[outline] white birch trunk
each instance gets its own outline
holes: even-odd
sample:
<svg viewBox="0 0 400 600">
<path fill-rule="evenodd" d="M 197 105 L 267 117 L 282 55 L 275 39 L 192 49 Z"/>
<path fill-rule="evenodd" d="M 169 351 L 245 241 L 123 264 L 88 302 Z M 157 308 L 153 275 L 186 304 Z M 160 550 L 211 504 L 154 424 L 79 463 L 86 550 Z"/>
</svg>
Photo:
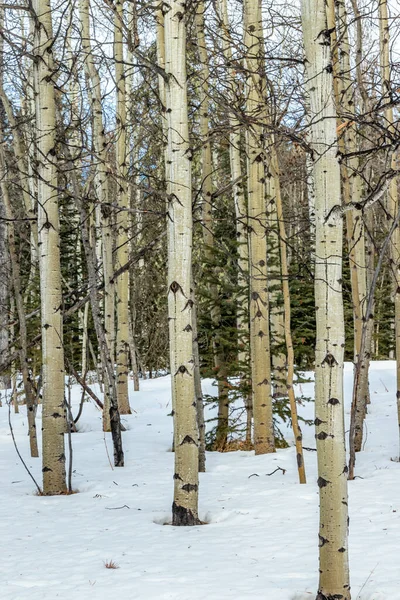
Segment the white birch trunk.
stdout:
<svg viewBox="0 0 400 600">
<path fill-rule="evenodd" d="M 99 203 L 102 220 L 102 250 L 104 286 L 104 325 L 107 344 L 111 362 L 114 367 L 115 353 L 114 349 L 115 341 L 115 295 L 114 284 L 112 280 L 113 272 L 113 239 L 112 234 L 111 211 L 108 205 L 109 199 L 109 191 L 107 153 L 107 143 L 105 137 L 100 78 L 94 59 L 91 45 L 90 26 L 90 5 L 89 0 L 80 0 L 79 9 L 82 32 L 82 48 L 84 52 L 84 64 L 87 77 L 90 82 L 91 100 L 93 119 L 93 140 L 95 152 L 96 169 L 94 178 L 96 194 Z M 110 420 L 110 398 L 107 393 L 104 398 L 103 421 L 103 431 L 110 431 L 111 427 Z"/>
<path fill-rule="evenodd" d="M 345 448 L 343 382 L 344 338 L 344 322 L 342 292 L 342 221 L 340 217 L 330 216 L 332 207 L 341 204 L 340 169 L 337 157 L 336 111 L 334 103 L 330 31 L 327 26 L 326 4 L 324 0 L 302 0 L 302 20 L 311 111 L 311 125 L 315 188 L 316 217 L 315 301 L 317 314 L 315 388 L 316 433 L 318 457 L 318 483 L 320 496 L 319 567 L 319 584 L 317 600 L 327 600 L 335 597 L 344 600 L 350 600 L 348 553 L 348 525 L 347 470 Z"/>
<path fill-rule="evenodd" d="M 238 341 L 238 355 L 239 371 L 242 372 L 245 366 L 249 364 L 249 296 L 248 291 L 249 269 L 249 260 L 248 237 L 247 229 L 248 225 L 247 204 L 244 192 L 243 176 L 241 162 L 241 126 L 233 110 L 229 115 L 229 145 L 231 177 L 233 188 L 236 222 L 236 232 L 238 247 L 238 268 L 237 319 Z M 235 110 L 239 110 L 244 92 L 238 84 L 235 70 L 232 65 L 232 43 L 226 0 L 219 0 L 219 19 L 223 30 L 222 47 L 228 67 L 229 102 Z M 251 442 L 252 410 L 252 396 L 248 395 L 245 400 L 247 414 L 246 441 Z"/>
<path fill-rule="evenodd" d="M 392 235 L 390 250 L 391 264 L 393 276 L 393 288 L 395 312 L 394 327 L 395 325 L 395 344 L 396 366 L 397 390 L 396 396 L 397 402 L 397 416 L 400 436 L 400 231 L 398 225 Z M 391 99 L 391 93 L 392 89 L 391 82 L 390 48 L 389 16 L 387 0 L 379 0 L 380 54 L 380 61 L 382 84 L 382 94 L 384 98 L 383 102 L 389 103 Z M 397 215 L 399 208 L 399 204 L 397 184 L 397 177 L 390 181 L 387 197 L 387 210 L 390 216 L 390 225 Z M 396 134 L 396 129 L 392 105 L 385 110 L 385 125 L 388 127 L 392 134 Z M 395 151 L 392 155 L 390 167 L 393 169 L 397 169 L 397 155 Z"/>
<path fill-rule="evenodd" d="M 168 306 L 170 341 L 170 363 L 173 399 L 175 453 L 174 497 L 172 521 L 174 525 L 198 525 L 198 438 L 194 381 L 194 366 L 193 353 L 191 280 L 192 242 L 192 211 L 191 154 L 189 143 L 186 62 L 186 18 L 180 0 L 173 0 L 166 5 L 164 14 L 166 71 L 168 75 L 168 82 L 166 86 L 166 102 L 168 125 L 168 144 L 166 166 L 169 205 L 168 238 Z"/>
<path fill-rule="evenodd" d="M 254 445 L 256 454 L 275 452 L 272 406 L 270 342 L 269 331 L 269 309 L 267 267 L 266 261 L 267 255 L 266 235 L 267 221 L 265 191 L 265 154 L 263 129 L 259 122 L 265 117 L 263 92 L 265 84 L 262 74 L 263 39 L 260 4 L 259 0 L 244 0 L 244 41 L 246 49 L 246 62 L 249 73 L 247 82 L 246 107 L 248 117 L 252 122 L 247 131 L 248 181 L 248 201 L 250 260 L 250 337 L 254 431 Z"/>
<path fill-rule="evenodd" d="M 118 207 L 122 209 L 129 208 L 127 180 L 126 93 L 126 87 L 123 48 L 122 26 L 123 18 L 123 0 L 118 0 L 115 5 L 114 46 L 115 74 L 117 90 L 116 109 L 116 120 L 117 124 L 116 131 L 117 138 L 116 145 L 117 195 Z M 121 414 L 130 414 L 128 387 L 129 320 L 129 269 L 117 277 L 116 294 L 117 322 L 116 349 L 117 377 L 117 392 L 119 409 Z M 129 261 L 128 229 L 126 211 L 122 210 L 117 215 L 117 236 L 116 271 Z"/>
<path fill-rule="evenodd" d="M 212 160 L 212 150 L 209 135 L 209 116 L 210 104 L 208 83 L 210 76 L 208 62 L 209 62 L 204 29 L 204 4 L 201 0 L 198 5 L 196 15 L 197 39 L 198 50 L 201 66 L 201 87 L 199 95 L 200 101 L 200 131 L 202 142 L 202 165 L 201 176 L 202 198 L 202 225 L 203 239 L 205 246 L 205 269 L 209 271 L 207 275 L 212 276 L 214 255 L 213 212 L 212 200 L 213 186 L 212 175 L 213 171 Z M 214 334 L 212 339 L 216 377 L 218 384 L 218 421 L 215 444 L 215 448 L 222 451 L 227 443 L 229 420 L 229 403 L 227 383 L 227 373 L 224 352 L 220 335 L 221 317 L 217 285 L 213 281 L 208 285 L 212 304 L 211 309 L 211 316 Z"/>
<path fill-rule="evenodd" d="M 37 87 L 36 108 L 36 122 L 38 146 L 38 221 L 41 304 L 43 380 L 42 423 L 43 431 L 43 494 L 58 494 L 66 492 L 64 433 L 66 429 L 64 403 L 64 364 L 62 314 L 62 301 L 57 183 L 56 139 L 56 118 L 54 84 L 53 80 L 54 72 L 52 50 L 53 42 L 51 6 L 49 0 L 34 0 L 33 4 L 36 16 L 35 46 L 34 50 Z"/>
</svg>

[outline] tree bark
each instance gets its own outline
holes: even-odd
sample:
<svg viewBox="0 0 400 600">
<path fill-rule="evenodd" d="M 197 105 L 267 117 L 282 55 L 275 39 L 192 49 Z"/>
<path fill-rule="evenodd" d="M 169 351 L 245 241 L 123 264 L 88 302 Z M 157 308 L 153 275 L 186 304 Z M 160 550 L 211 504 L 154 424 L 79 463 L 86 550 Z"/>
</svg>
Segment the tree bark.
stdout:
<svg viewBox="0 0 400 600">
<path fill-rule="evenodd" d="M 116 0 L 115 7 L 114 43 L 115 74 L 117 91 L 116 111 L 117 131 L 116 154 L 117 176 L 117 201 L 120 209 L 129 208 L 127 181 L 126 109 L 126 85 L 124 64 L 122 27 L 123 19 L 123 0 Z M 121 414 L 130 414 L 131 410 L 129 405 L 128 382 L 129 323 L 129 271 L 127 270 L 118 276 L 116 287 L 117 329 L 116 344 L 117 382 L 117 392 L 119 409 Z M 118 269 L 129 260 L 129 253 L 127 220 L 125 211 L 121 210 L 117 216 L 117 237 L 116 268 Z"/>
<path fill-rule="evenodd" d="M 36 412 L 36 403 L 28 364 L 27 349 L 27 331 L 24 305 L 21 284 L 20 268 L 16 246 L 14 221 L 14 217 L 9 197 L 7 183 L 7 170 L 3 148 L 4 147 L 0 146 L 0 182 L 2 199 L 4 204 L 6 217 L 8 221 L 8 244 L 11 267 L 11 277 L 18 317 L 19 325 L 19 345 L 20 365 L 22 375 L 27 409 L 28 427 L 31 457 L 39 457 L 38 449 L 35 418 Z M 0 138 L 2 138 L 1 126 L 0 128 Z"/>
<path fill-rule="evenodd" d="M 228 67 L 229 102 L 233 110 L 229 114 L 229 148 L 231 176 L 236 218 L 236 232 L 238 248 L 238 265 L 237 320 L 238 342 L 238 355 L 239 373 L 243 373 L 250 361 L 249 350 L 249 259 L 248 236 L 248 212 L 244 189 L 241 161 L 241 127 L 236 115 L 243 100 L 243 90 L 238 84 L 236 73 L 232 63 L 232 42 L 226 0 L 219 0 L 219 18 L 223 32 L 222 45 L 224 54 Z M 244 400 L 247 415 L 246 430 L 246 442 L 250 443 L 252 438 L 252 394 L 246 394 Z M 248 387 L 248 381 L 244 380 L 245 388 Z"/>
<path fill-rule="evenodd" d="M 348 556 L 348 525 L 347 470 L 345 448 L 343 380 L 344 340 L 344 321 L 342 291 L 342 219 L 332 213 L 332 208 L 341 203 L 340 170 L 337 155 L 336 110 L 334 103 L 330 30 L 327 24 L 326 4 L 324 0 L 302 0 L 302 20 L 311 110 L 311 127 L 314 168 L 316 215 L 315 297 L 317 321 L 315 371 L 315 418 L 318 459 L 318 482 L 320 498 L 319 563 L 319 584 L 317 600 L 327 600 L 334 597 L 344 600 L 350 600 L 350 590 Z"/>
<path fill-rule="evenodd" d="M 264 118 L 264 103 L 263 92 L 266 80 L 261 76 L 263 57 L 263 37 L 260 4 L 259 0 L 244 0 L 244 41 L 246 49 L 246 62 L 249 73 L 247 82 L 246 105 L 247 114 L 252 123 L 247 130 L 248 188 L 248 200 L 250 261 L 250 337 L 255 454 L 275 452 L 272 406 L 270 342 L 269 329 L 269 312 L 266 233 L 267 223 L 265 192 L 265 149 L 263 144 L 264 134 L 259 121 Z"/>
<path fill-rule="evenodd" d="M 192 237 L 191 153 L 189 142 L 186 61 L 186 16 L 179 0 L 171 0 L 164 8 L 166 71 L 169 77 L 166 86 L 166 103 L 168 123 L 168 142 L 166 168 L 169 204 L 168 220 L 168 308 L 170 339 L 170 362 L 174 418 L 175 462 L 174 487 L 174 500 L 172 510 L 172 525 L 198 525 L 198 439 L 194 377 L 191 283 Z"/>
<path fill-rule="evenodd" d="M 395 313 L 394 323 L 395 335 L 396 375 L 397 389 L 396 393 L 398 426 L 400 436 L 400 230 L 397 225 L 392 235 L 390 247 L 390 259 L 393 276 L 393 289 Z M 380 54 L 380 62 L 382 85 L 382 94 L 384 101 L 388 103 L 392 98 L 391 72 L 390 57 L 390 40 L 388 7 L 387 0 L 379 0 L 378 6 L 379 10 Z M 390 223 L 393 223 L 399 209 L 399 204 L 397 184 L 397 178 L 393 178 L 390 183 L 388 191 L 386 208 L 390 217 Z M 396 129 L 392 105 L 385 110 L 385 117 L 386 125 L 391 133 L 396 134 Z M 391 156 L 390 166 L 393 170 L 397 168 L 397 153 L 393 152 Z"/>
<path fill-rule="evenodd" d="M 202 1 L 198 3 L 196 15 L 197 44 L 201 68 L 201 86 L 199 96 L 201 108 L 200 113 L 200 131 L 202 142 L 202 164 L 201 179 L 202 201 L 202 225 L 203 239 L 205 246 L 205 269 L 208 273 L 209 278 L 215 277 L 214 272 L 216 268 L 213 264 L 214 260 L 213 208 L 212 203 L 213 186 L 212 175 L 213 171 L 212 162 L 212 151 L 209 133 L 209 114 L 210 106 L 208 82 L 210 78 L 209 63 L 204 30 L 204 4 Z M 229 424 L 229 403 L 227 381 L 227 368 L 220 334 L 221 322 L 221 314 L 218 287 L 212 280 L 208 285 L 211 301 L 211 316 L 213 333 L 212 338 L 215 370 L 218 387 L 218 420 L 215 444 L 215 448 L 222 451 L 225 447 L 227 441 Z"/>
<path fill-rule="evenodd" d="M 106 340 L 112 366 L 114 369 L 115 351 L 115 286 L 113 280 L 114 269 L 113 264 L 113 248 L 112 221 L 111 211 L 108 205 L 109 199 L 109 186 L 108 175 L 109 169 L 107 161 L 107 144 L 104 127 L 100 77 L 94 59 L 91 45 L 90 28 L 90 5 L 89 0 L 80 0 L 79 7 L 82 32 L 82 47 L 84 54 L 84 64 L 87 79 L 90 83 L 91 103 L 93 118 L 93 142 L 95 154 L 93 158 L 96 164 L 94 181 L 96 198 L 99 202 L 102 220 L 102 247 L 104 290 L 104 324 Z M 105 407 L 103 414 L 103 431 L 111 431 L 109 397 L 107 393 L 104 399 Z"/>
<path fill-rule="evenodd" d="M 62 324 L 62 300 L 57 180 L 56 135 L 56 114 L 55 103 L 53 51 L 52 14 L 49 0 L 34 0 L 33 6 L 36 14 L 35 27 L 34 61 L 37 85 L 36 108 L 36 122 L 38 153 L 38 220 L 42 339 L 43 389 L 42 414 L 43 440 L 43 493 L 47 495 L 65 493 L 67 489 L 66 484 L 64 437 L 66 426 L 65 422 L 63 329 Z"/>
<path fill-rule="evenodd" d="M 349 444 L 354 444 L 355 450 L 360 452 L 362 444 L 363 424 L 368 393 L 368 376 L 371 335 L 366 336 L 362 345 L 363 328 L 368 327 L 370 330 L 372 325 L 366 315 L 367 295 L 367 284 L 366 277 L 367 273 L 365 249 L 365 231 L 362 210 L 351 210 L 346 213 L 346 227 L 348 248 L 354 323 L 354 363 L 359 371 L 354 380 L 357 385 L 355 437 Z M 332 36 L 340 38 L 331 40 L 332 44 L 338 50 L 334 54 L 333 68 L 336 83 L 335 90 L 335 97 L 337 106 L 340 112 L 344 113 L 344 117 L 338 118 L 337 122 L 340 133 L 338 143 L 339 149 L 342 154 L 355 153 L 357 149 L 356 130 L 354 119 L 355 113 L 355 94 L 352 86 L 349 43 L 346 8 L 343 1 L 337 2 L 336 9 L 338 17 L 338 36 L 336 36 L 336 22 L 334 1 L 330 0 L 327 5 L 328 19 L 328 27 L 332 29 Z M 358 204 L 362 199 L 362 182 L 360 174 L 360 165 L 358 156 L 353 156 L 347 160 L 344 160 L 341 165 L 342 193 L 345 205 L 351 203 Z M 363 356 L 359 354 L 363 346 Z M 361 366 L 361 371 L 358 366 L 359 362 Z"/>
<path fill-rule="evenodd" d="M 294 372 L 294 351 L 291 330 L 291 312 L 288 263 L 287 258 L 287 242 L 282 203 L 278 163 L 275 149 L 272 147 L 272 169 L 275 182 L 275 199 L 279 233 L 281 271 L 282 275 L 282 286 L 284 310 L 284 331 L 287 354 L 286 383 L 287 394 L 289 398 L 293 433 L 295 441 L 297 465 L 298 469 L 299 481 L 301 484 L 306 483 L 306 477 L 302 441 L 302 433 L 298 422 L 297 405 L 293 386 Z"/>
</svg>

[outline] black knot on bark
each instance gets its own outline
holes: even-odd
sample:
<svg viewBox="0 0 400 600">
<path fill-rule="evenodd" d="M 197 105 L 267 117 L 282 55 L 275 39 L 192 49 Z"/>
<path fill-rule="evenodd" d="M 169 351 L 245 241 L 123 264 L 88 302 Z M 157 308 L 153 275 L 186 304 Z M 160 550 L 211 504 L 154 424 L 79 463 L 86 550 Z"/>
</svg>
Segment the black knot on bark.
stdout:
<svg viewBox="0 0 400 600">
<path fill-rule="evenodd" d="M 319 534 L 319 547 L 321 547 L 325 545 L 327 543 L 329 543 L 329 540 L 325 538 Z"/>
<path fill-rule="evenodd" d="M 330 367 L 332 367 L 336 365 L 338 365 L 338 363 L 333 355 L 334 354 L 328 353 L 327 354 L 321 364 L 323 365 L 325 363 Z"/>
<path fill-rule="evenodd" d="M 319 488 L 322 488 L 327 486 L 330 482 L 321 477 L 319 477 L 317 481 L 317 484 Z"/>
<path fill-rule="evenodd" d="M 195 441 L 191 436 L 187 435 L 186 435 L 182 441 L 180 445 L 188 444 L 192 444 L 197 445 Z"/>
<path fill-rule="evenodd" d="M 180 285 L 175 281 L 173 281 L 170 286 L 170 290 L 175 294 L 179 291 L 178 290 L 182 291 L 182 289 Z"/>
<path fill-rule="evenodd" d="M 328 400 L 328 404 L 335 405 L 339 404 L 341 402 L 336 398 L 331 398 Z"/>
<path fill-rule="evenodd" d="M 186 484 L 182 486 L 182 490 L 186 491 L 187 492 L 192 492 L 192 491 L 196 492 L 198 489 L 198 485 L 194 484 L 186 483 L 188 484 Z"/>
</svg>

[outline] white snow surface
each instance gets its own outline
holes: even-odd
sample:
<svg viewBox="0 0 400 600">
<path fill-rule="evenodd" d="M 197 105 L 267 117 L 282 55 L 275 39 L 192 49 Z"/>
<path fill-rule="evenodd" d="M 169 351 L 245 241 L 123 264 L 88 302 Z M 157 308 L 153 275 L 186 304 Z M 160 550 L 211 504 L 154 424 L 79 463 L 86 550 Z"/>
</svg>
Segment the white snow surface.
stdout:
<svg viewBox="0 0 400 600">
<path fill-rule="evenodd" d="M 0 600 L 87 600 L 201 600 L 315 600 L 318 579 L 318 489 L 316 483 L 316 452 L 304 451 L 308 484 L 298 485 L 294 445 L 273 455 L 255 456 L 253 452 L 207 453 L 207 472 L 200 475 L 200 518 L 208 524 L 189 528 L 169 526 L 173 486 L 172 424 L 169 376 L 141 382 L 141 392 L 129 391 L 133 414 L 122 418 L 127 430 L 123 434 L 125 468 L 111 469 L 106 450 L 112 458 L 111 436 L 101 431 L 101 414 L 92 401 L 85 403 L 78 433 L 73 434 L 73 487 L 79 492 L 69 496 L 39 497 L 16 454 L 9 429 L 7 403 L 0 409 Z M 398 454 L 398 434 L 395 389 L 395 363 L 387 361 L 372 363 L 370 380 L 371 400 L 366 421 L 364 451 L 357 456 L 356 471 L 358 478 L 349 483 L 351 584 L 353 600 L 400 600 L 400 463 L 395 460 Z M 10 414 L 19 449 L 36 479 L 41 483 L 41 460 L 30 458 L 25 407 L 21 407 L 20 415 Z M 352 365 L 345 364 L 346 420 L 348 424 L 352 380 Z M 304 446 L 315 448 L 314 427 L 303 426 Z M 313 402 L 299 404 L 299 413 L 306 418 L 313 418 Z M 313 396 L 313 382 L 296 386 L 296 393 Z M 73 411 L 76 415 L 81 391 L 78 385 L 72 389 Z M 204 380 L 203 391 L 216 394 L 211 380 Z M 104 562 L 114 560 L 119 569 L 106 569 Z M 266 476 L 279 466 L 287 471 Z M 41 424 L 39 410 L 37 424 L 39 433 Z M 293 444 L 289 429 L 286 438 Z"/>
</svg>

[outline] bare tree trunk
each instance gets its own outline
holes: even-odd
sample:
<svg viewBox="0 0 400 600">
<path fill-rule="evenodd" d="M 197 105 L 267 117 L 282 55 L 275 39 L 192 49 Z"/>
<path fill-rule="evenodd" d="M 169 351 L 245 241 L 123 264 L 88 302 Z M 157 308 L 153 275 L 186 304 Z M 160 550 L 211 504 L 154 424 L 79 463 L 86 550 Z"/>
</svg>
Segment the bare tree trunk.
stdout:
<svg viewBox="0 0 400 600">
<path fill-rule="evenodd" d="M 174 496 L 172 511 L 172 525 L 195 525 L 199 523 L 198 514 L 198 439 L 194 380 L 191 284 L 192 236 L 191 157 L 189 146 L 186 59 L 186 15 L 182 13 L 183 7 L 179 0 L 171 0 L 164 8 L 166 71 L 168 75 L 166 86 L 166 101 L 168 124 L 168 145 L 166 165 L 169 205 L 168 240 L 168 306 L 170 341 L 170 362 L 173 400 L 175 453 Z"/>
<path fill-rule="evenodd" d="M 247 84 L 247 113 L 252 122 L 247 131 L 249 230 L 250 254 L 250 338 L 254 427 L 254 445 L 256 454 L 275 452 L 272 406 L 270 344 L 269 328 L 269 308 L 267 266 L 266 261 L 267 254 L 266 237 L 267 221 L 265 191 L 265 149 L 263 144 L 264 134 L 259 121 L 264 118 L 264 102 L 263 93 L 266 82 L 262 76 L 263 36 L 260 4 L 259 0 L 244 0 L 244 41 L 246 49 L 246 61 L 249 74 Z"/>
<path fill-rule="evenodd" d="M 111 216 L 111 211 L 108 205 L 109 200 L 108 193 L 109 189 L 107 155 L 107 145 L 104 127 L 100 77 L 94 61 L 91 45 L 89 13 L 90 9 L 89 0 L 80 0 L 79 8 L 82 31 L 82 46 L 84 53 L 84 62 L 87 79 L 90 83 L 92 112 L 93 116 L 93 140 L 96 164 L 94 181 L 96 196 L 100 205 L 100 209 L 102 220 L 102 246 L 104 289 L 104 324 L 106 339 L 112 365 L 114 369 L 115 351 L 115 288 L 112 278 L 114 273 L 113 262 L 113 242 Z M 104 398 L 103 425 L 103 431 L 111 431 L 109 397 L 107 393 Z"/>
<path fill-rule="evenodd" d="M 21 288 L 20 270 L 15 241 L 14 217 L 9 198 L 7 184 L 7 177 L 5 159 L 3 148 L 0 144 L 0 183 L 3 202 L 5 207 L 5 212 L 8 223 L 8 238 L 9 254 L 11 265 L 11 276 L 19 323 L 19 345 L 20 363 L 23 380 L 27 410 L 29 436 L 31 457 L 39 457 L 37 441 L 35 417 L 36 411 L 35 395 L 33 391 L 31 379 L 29 371 L 27 355 L 27 330 L 26 325 L 25 310 Z"/>
<path fill-rule="evenodd" d="M 56 145 L 56 117 L 54 83 L 52 78 L 54 70 L 52 50 L 54 41 L 52 30 L 52 14 L 49 0 L 34 0 L 33 6 L 36 14 L 35 27 L 35 45 L 34 50 L 37 87 L 36 106 L 36 122 L 38 145 L 38 213 L 39 255 L 41 298 L 43 387 L 42 419 L 43 435 L 43 494 L 58 494 L 67 492 L 66 484 L 64 434 L 66 430 L 64 391 L 64 365 L 60 255 L 59 217 L 58 212 Z"/>
<path fill-rule="evenodd" d="M 354 443 L 356 451 L 360 451 L 362 444 L 363 423 L 368 392 L 368 374 L 371 334 L 363 342 L 363 356 L 360 356 L 363 328 L 367 326 L 366 306 L 367 302 L 367 293 L 365 243 L 365 236 L 362 210 L 346 211 L 346 226 L 349 257 L 354 324 L 354 361 L 356 366 L 361 361 L 361 371 L 355 377 L 358 383 L 357 388 L 355 438 L 350 443 Z M 340 134 L 338 142 L 339 148 L 342 154 L 354 154 L 357 149 L 355 122 L 350 119 L 355 113 L 355 96 L 351 76 L 350 53 L 346 8 L 344 2 L 338 2 L 336 6 L 338 16 L 339 42 L 337 42 L 335 33 L 336 29 L 335 7 L 334 2 L 330 0 L 328 4 L 328 27 L 332 29 L 332 46 L 338 50 L 334 54 L 335 95 L 337 107 L 345 113 L 345 118 L 338 118 L 338 130 Z M 341 163 L 342 192 L 345 205 L 352 201 L 355 205 L 362 200 L 362 184 L 359 159 L 356 155 Z"/>
<path fill-rule="evenodd" d="M 203 200 L 202 204 L 203 238 L 205 246 L 205 260 L 211 274 L 213 270 L 214 250 L 213 218 L 212 195 L 213 190 L 212 173 L 212 150 L 209 135 L 209 113 L 210 107 L 208 83 L 210 76 L 208 64 L 208 57 L 204 29 L 204 5 L 202 1 L 198 3 L 196 15 L 197 43 L 200 62 L 202 66 L 201 75 L 200 102 L 201 106 L 200 115 L 200 132 L 202 140 L 202 162 L 201 183 Z M 217 284 L 209 282 L 209 290 L 212 304 L 211 309 L 211 318 L 213 325 L 213 344 L 214 362 L 218 387 L 218 421 L 215 444 L 216 450 L 223 450 L 227 441 L 229 422 L 229 403 L 227 381 L 227 372 L 223 347 L 220 334 L 221 322 L 221 314 Z"/>
<path fill-rule="evenodd" d="M 205 435 L 206 431 L 204 415 L 204 406 L 200 370 L 200 361 L 198 341 L 197 316 L 196 301 L 195 284 L 192 276 L 191 285 L 193 303 L 192 308 L 193 349 L 194 371 L 194 381 L 196 401 L 197 424 L 199 436 L 199 472 L 206 472 L 206 458 Z"/>
<path fill-rule="evenodd" d="M 383 101 L 390 105 L 385 111 L 385 120 L 390 132 L 395 135 L 396 129 L 393 110 L 393 106 L 391 102 L 392 96 L 390 55 L 390 40 L 388 7 L 387 0 L 379 0 L 380 54 L 380 61 L 382 84 L 382 91 Z M 396 377 L 397 387 L 396 393 L 399 433 L 400 435 L 400 231 L 398 225 L 392 234 L 390 250 L 391 265 L 393 274 L 393 288 L 395 312 L 395 318 L 394 322 L 395 328 Z M 397 178 L 393 178 L 390 183 L 387 198 L 387 210 L 390 216 L 390 221 L 392 224 L 399 210 L 399 204 L 397 184 Z M 397 169 L 396 152 L 392 152 L 390 168 Z"/>
<path fill-rule="evenodd" d="M 341 204 L 340 169 L 337 157 L 336 111 L 334 103 L 330 30 L 328 24 L 325 0 L 302 0 L 302 21 L 309 86 L 316 208 L 316 239 L 315 294 L 317 320 L 315 372 L 315 389 L 316 433 L 318 457 L 318 482 L 320 498 L 319 566 L 319 584 L 317 600 L 327 600 L 334 597 L 344 600 L 350 600 L 348 544 L 347 470 L 345 448 L 343 383 L 344 339 L 344 321 L 342 291 L 342 218 L 331 213 L 333 207 Z"/>
<path fill-rule="evenodd" d="M 278 161 L 274 147 L 272 150 L 272 167 L 275 184 L 275 197 L 277 216 L 279 231 L 280 249 L 284 311 L 284 331 L 287 354 L 287 365 L 286 386 L 290 404 L 292 426 L 296 448 L 296 454 L 299 478 L 299 483 L 306 483 L 306 478 L 302 442 L 302 433 L 298 422 L 297 405 L 293 386 L 294 372 L 294 351 L 291 330 L 291 312 L 288 263 L 287 258 L 287 240 L 284 219 L 281 195 Z"/>
<path fill-rule="evenodd" d="M 245 197 L 241 161 L 241 126 L 235 114 L 240 107 L 243 99 L 243 90 L 238 84 L 236 73 L 232 60 L 232 42 L 226 0 L 220 0 L 218 17 L 223 31 L 222 44 L 224 55 L 228 66 L 229 104 L 233 109 L 229 114 L 229 144 L 231 177 L 233 188 L 236 222 L 236 232 L 238 247 L 238 268 L 237 319 L 238 341 L 238 361 L 240 374 L 249 363 L 249 296 L 248 291 L 249 269 L 247 202 Z M 246 433 L 246 442 L 250 443 L 252 436 L 252 395 L 247 393 L 244 399 L 247 414 Z"/>
<path fill-rule="evenodd" d="M 276 194 L 277 194 L 276 187 L 280 185 L 275 176 L 269 177 L 267 173 L 266 181 L 268 226 L 267 244 L 268 270 L 268 280 L 270 307 L 270 331 L 273 344 L 271 351 L 272 364 L 273 396 L 276 398 L 281 397 L 286 395 L 286 358 L 284 350 L 285 338 L 285 334 L 281 264 L 280 243 L 280 228 L 277 215 Z M 272 135 L 270 143 L 272 148 L 274 141 Z M 271 154 L 277 154 L 271 149 Z M 275 156 L 275 163 L 277 159 Z"/>
<path fill-rule="evenodd" d="M 117 168 L 117 197 L 119 209 L 129 208 L 127 182 L 127 161 L 126 126 L 126 85 L 124 64 L 122 27 L 123 19 L 123 0 L 117 0 L 115 6 L 114 52 L 117 93 L 116 119 L 117 123 L 116 160 Z M 117 277 L 116 291 L 117 325 L 116 348 L 117 376 L 117 391 L 120 414 L 130 414 L 128 387 L 128 362 L 129 340 L 129 269 Z M 116 270 L 128 262 L 129 256 L 128 230 L 126 212 L 122 209 L 117 216 L 117 237 Z"/>
<path fill-rule="evenodd" d="M 89 288 L 90 297 L 93 320 L 97 338 L 105 382 L 104 391 L 104 403 L 103 412 L 109 410 L 109 419 L 114 451 L 114 465 L 117 467 L 124 467 L 124 456 L 122 444 L 121 428 L 120 417 L 114 371 L 107 338 L 102 323 L 97 290 L 96 271 L 96 253 L 90 241 L 89 228 L 89 216 L 86 209 L 82 204 L 81 211 L 81 228 L 82 240 L 85 252 L 88 272 Z"/>
<path fill-rule="evenodd" d="M 10 350 L 9 345 L 9 331 L 8 327 L 9 317 L 9 282 L 10 278 L 7 245 L 7 227 L 6 223 L 3 219 L 5 216 L 4 198 L 0 197 L 0 362 L 3 362 Z M 7 389 L 11 387 L 11 379 L 9 373 L 0 374 L 0 389 Z"/>
</svg>

